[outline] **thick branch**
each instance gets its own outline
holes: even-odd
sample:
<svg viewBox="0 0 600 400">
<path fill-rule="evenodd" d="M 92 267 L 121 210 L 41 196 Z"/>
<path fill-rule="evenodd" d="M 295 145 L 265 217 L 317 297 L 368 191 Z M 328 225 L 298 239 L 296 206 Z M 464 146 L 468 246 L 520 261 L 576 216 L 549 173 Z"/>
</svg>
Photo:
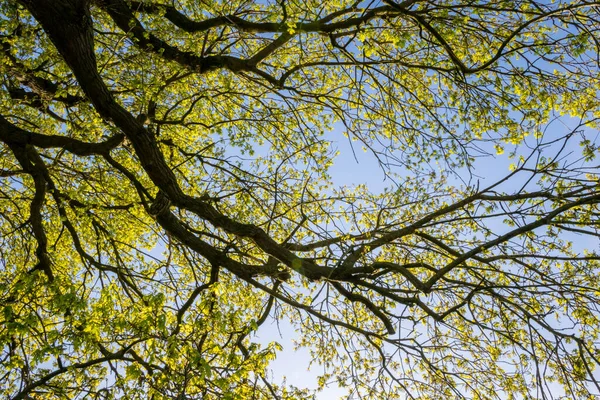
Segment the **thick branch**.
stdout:
<svg viewBox="0 0 600 400">
<path fill-rule="evenodd" d="M 29 394 L 38 387 L 42 386 L 57 376 L 76 369 L 85 369 L 92 366 L 114 360 L 122 359 L 131 346 L 126 347 L 118 352 L 106 354 L 105 356 L 87 361 L 88 362 L 77 363 L 59 368 L 51 372 L 34 382 L 28 385 L 19 392 L 12 400 L 17 400 L 30 398 Z"/>
<path fill-rule="evenodd" d="M 42 160 L 32 147 L 13 143 L 7 143 L 24 171 L 30 175 L 34 181 L 35 191 L 34 196 L 30 204 L 30 213 L 29 220 L 31 224 L 34 236 L 37 242 L 36 254 L 38 262 L 32 270 L 39 270 L 44 272 L 51 283 L 54 279 L 54 275 L 51 266 L 51 261 L 47 251 L 47 247 L 48 243 L 46 233 L 43 224 L 42 209 L 44 205 L 46 192 L 46 181 L 42 169 Z"/>
<path fill-rule="evenodd" d="M 164 15 L 171 23 L 188 32 L 203 32 L 217 27 L 228 26 L 234 27 L 238 30 L 248 32 L 266 33 L 287 32 L 288 28 L 286 24 L 281 22 L 257 22 L 247 20 L 235 15 L 218 16 L 201 21 L 192 20 L 172 6 L 132 1 L 131 10 L 138 12 L 152 13 L 156 14 L 164 10 Z M 378 17 L 398 15 L 392 6 L 382 6 L 365 11 L 352 7 L 332 13 L 314 22 L 295 22 L 294 26 L 297 31 L 323 33 L 329 33 L 356 27 Z M 345 15 L 360 12 L 360 16 L 348 18 L 334 23 L 330 21 Z M 404 3 L 415 3 L 413 1 Z"/>
<path fill-rule="evenodd" d="M 20 146 L 31 145 L 40 148 L 61 148 L 79 156 L 86 156 L 96 154 L 106 154 L 119 145 L 124 140 L 124 135 L 118 134 L 110 138 L 103 142 L 97 143 L 84 142 L 79 140 L 63 136 L 53 135 L 47 135 L 31 132 L 14 125 L 0 115 L 0 141 Z"/>
<path fill-rule="evenodd" d="M 141 24 L 135 17 L 125 2 L 121 0 L 105 0 L 101 3 L 103 8 L 122 31 L 133 35 L 138 46 L 144 50 L 159 55 L 163 58 L 168 60 L 173 61 L 194 71 L 204 73 L 219 68 L 226 68 L 234 72 L 251 71 L 255 69 L 254 64 L 246 60 L 230 56 L 215 56 L 201 57 L 192 52 L 182 51 L 176 47 L 172 46 L 148 32 L 144 28 Z"/>
<path fill-rule="evenodd" d="M 59 88 L 57 84 L 47 79 L 42 78 L 36 75 L 25 67 L 17 58 L 12 55 L 10 45 L 5 41 L 1 41 L 0 44 L 4 55 L 8 60 L 7 64 L 10 75 L 18 81 L 19 83 L 28 87 L 32 90 L 32 93 L 25 92 L 24 90 L 14 89 L 10 89 L 11 97 L 20 98 L 34 103 L 46 100 L 52 100 L 61 102 L 68 106 L 72 106 L 83 100 L 82 97 L 69 94 L 58 96 L 56 94 Z"/>
</svg>

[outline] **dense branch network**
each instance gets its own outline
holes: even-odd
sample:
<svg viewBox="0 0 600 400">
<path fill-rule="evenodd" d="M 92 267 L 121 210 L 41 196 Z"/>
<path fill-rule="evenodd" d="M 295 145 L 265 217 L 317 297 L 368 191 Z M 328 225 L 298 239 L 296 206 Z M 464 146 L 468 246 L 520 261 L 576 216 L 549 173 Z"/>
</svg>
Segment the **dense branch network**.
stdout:
<svg viewBox="0 0 600 400">
<path fill-rule="evenodd" d="M 572 233 L 598 243 L 600 188 L 593 161 L 598 142 L 587 138 L 599 115 L 596 92 L 585 88 L 598 82 L 598 3 L 472 2 L 443 5 L 420 0 L 315 7 L 283 1 L 266 5 L 232 4 L 217 11 L 195 3 L 184 7 L 147 1 L 23 0 L 2 10 L 8 21 L 1 37 L 5 91 L 0 119 L 1 165 L 0 210 L 4 267 L 2 289 L 4 317 L 2 362 L 19 368 L 0 377 L 13 383 L 5 394 L 16 399 L 61 388 L 67 393 L 69 376 L 77 376 L 79 390 L 100 391 L 107 368 L 122 393 L 153 392 L 168 398 L 256 394 L 265 398 L 301 396 L 271 383 L 264 369 L 275 348 L 260 349 L 249 335 L 277 313 L 296 316 L 304 345 L 328 341 L 342 349 L 344 331 L 352 338 L 341 355 L 321 345 L 314 358 L 338 366 L 338 381 L 358 390 L 423 395 L 496 396 L 501 392 L 546 393 L 546 381 L 560 381 L 569 393 L 579 396 L 600 389 L 594 370 L 598 365 L 598 253 L 574 248 L 562 235 Z M 327 168 L 332 158 L 323 135 L 335 123 L 378 159 L 398 187 L 380 194 L 327 186 Z M 493 184 L 453 188 L 448 182 L 473 166 L 490 141 L 502 152 L 508 145 L 523 145 L 511 172 Z M 491 389 L 477 386 L 469 379 L 502 374 L 491 369 L 502 357 L 515 368 L 515 376 Z M 557 109 L 579 117 L 577 125 L 557 137 L 542 132 Z M 360 345 L 373 350 L 373 359 L 345 374 L 342 367 Z M 64 325 L 63 339 L 35 336 L 36 326 Z M 39 289 L 39 310 L 27 312 L 26 301 Z M 518 367 L 535 378 L 534 385 L 519 381 Z M 381 371 L 372 382 L 362 377 L 361 368 Z M 584 155 L 572 158 L 571 144 L 579 139 Z M 406 372 L 397 358 L 410 359 L 415 372 Z M 425 171 L 426 160 L 445 166 L 440 170 Z M 141 322 L 133 324 L 126 315 L 138 314 Z M 262 146 L 266 154 L 247 161 Z M 474 343 L 476 331 L 487 339 Z M 545 65 L 557 65 L 553 75 Z M 548 367 L 555 375 L 541 376 Z M 162 247 L 163 258 L 152 254 Z M 475 357 L 484 351 L 490 360 Z"/>
</svg>

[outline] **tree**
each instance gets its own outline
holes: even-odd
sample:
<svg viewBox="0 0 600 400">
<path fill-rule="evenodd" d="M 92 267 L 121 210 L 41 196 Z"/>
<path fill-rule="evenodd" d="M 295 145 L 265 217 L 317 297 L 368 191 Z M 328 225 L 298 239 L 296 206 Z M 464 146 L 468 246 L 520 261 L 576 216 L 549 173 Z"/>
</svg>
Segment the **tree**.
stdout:
<svg viewBox="0 0 600 400">
<path fill-rule="evenodd" d="M 290 322 L 325 372 L 318 385 L 334 383 L 363 398 L 550 398 L 560 387 L 565 398 L 591 398 L 600 392 L 597 368 L 600 363 L 600 258 L 598 254 L 600 186 L 597 171 L 599 102 L 600 2 L 588 1 L 315 1 L 22 0 L 0 3 L 2 95 L 0 113 L 0 321 L 0 393 L 7 398 L 240 398 L 310 398 L 310 391 L 271 381 L 268 367 L 280 346 L 258 344 L 255 334 L 275 320 Z M 336 187 L 327 174 L 337 154 L 333 141 L 345 141 L 375 157 L 391 183 L 381 194 L 364 186 Z M 477 177 L 483 161 L 494 162 L 495 157 L 513 162 L 502 178 L 492 184 Z"/>
</svg>

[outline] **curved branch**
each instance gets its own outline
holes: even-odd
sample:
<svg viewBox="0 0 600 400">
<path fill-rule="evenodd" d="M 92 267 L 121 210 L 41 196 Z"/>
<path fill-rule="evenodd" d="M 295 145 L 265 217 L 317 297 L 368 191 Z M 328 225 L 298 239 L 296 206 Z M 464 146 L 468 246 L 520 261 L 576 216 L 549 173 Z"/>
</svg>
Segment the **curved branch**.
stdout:
<svg viewBox="0 0 600 400">
<path fill-rule="evenodd" d="M 24 387 L 12 400 L 20 400 L 29 398 L 29 394 L 35 389 L 45 384 L 55 377 L 75 369 L 84 369 L 94 365 L 101 364 L 109 361 L 122 359 L 129 350 L 135 343 L 130 345 L 115 353 L 110 353 L 102 357 L 84 362 L 61 367 L 48 374 L 36 381 Z"/>
<path fill-rule="evenodd" d="M 104 141 L 97 143 L 85 142 L 75 139 L 63 136 L 53 135 L 46 135 L 28 131 L 21 128 L 9 122 L 4 116 L 0 115 L 0 140 L 8 144 L 12 144 L 20 146 L 30 145 L 40 148 L 61 148 L 79 156 L 83 156 L 108 154 L 111 150 L 117 147 L 124 139 L 124 135 L 120 134 L 115 135 Z"/>
<path fill-rule="evenodd" d="M 192 20 L 172 6 L 160 4 L 131 1 L 131 11 L 157 14 L 164 11 L 164 17 L 179 28 L 189 33 L 206 31 L 216 27 L 229 26 L 234 27 L 238 30 L 246 32 L 267 33 L 282 33 L 287 32 L 288 28 L 284 22 L 257 22 L 244 19 L 236 15 L 228 15 L 215 17 L 200 21 Z M 297 22 L 293 24 L 296 30 L 304 32 L 327 33 L 356 27 L 378 17 L 398 15 L 391 6 L 381 6 L 366 11 L 359 9 L 354 5 L 345 9 L 334 12 L 314 22 Z M 360 17 L 354 17 L 335 22 L 330 22 L 336 19 L 352 13 L 360 13 Z M 401 3 L 407 8 L 417 1 L 411 0 Z"/>
<path fill-rule="evenodd" d="M 13 89 L 9 89 L 12 95 L 25 99 L 27 98 L 34 103 L 49 99 L 55 101 L 61 102 L 68 106 L 73 106 L 84 100 L 82 97 L 69 94 L 58 96 L 56 94 L 59 88 L 58 84 L 36 75 L 21 63 L 11 52 L 11 47 L 7 40 L 0 40 L 0 44 L 3 54 L 8 60 L 7 64 L 10 75 L 16 79 L 20 83 L 30 88 L 34 92 L 28 93 L 23 90 Z"/>
<path fill-rule="evenodd" d="M 371 301 L 365 297 L 361 295 L 351 292 L 346 289 L 339 282 L 331 282 L 332 286 L 336 288 L 336 290 L 349 300 L 353 302 L 358 302 L 364 305 L 370 311 L 380 319 L 386 328 L 387 332 L 391 335 L 395 333 L 395 329 L 392 323 L 388 317 Z"/>
<path fill-rule="evenodd" d="M 49 282 L 54 282 L 54 275 L 51 266 L 51 261 L 47 251 L 47 247 L 48 243 L 46 233 L 43 224 L 42 209 L 44 205 L 46 192 L 46 181 L 43 173 L 42 166 L 43 162 L 35 150 L 31 146 L 21 145 L 14 143 L 7 143 L 17 160 L 25 172 L 31 176 L 34 182 L 35 189 L 34 196 L 30 204 L 30 213 L 29 220 L 31 224 L 34 236 L 37 242 L 36 254 L 38 262 L 31 271 L 39 270 L 45 273 Z"/>
</svg>

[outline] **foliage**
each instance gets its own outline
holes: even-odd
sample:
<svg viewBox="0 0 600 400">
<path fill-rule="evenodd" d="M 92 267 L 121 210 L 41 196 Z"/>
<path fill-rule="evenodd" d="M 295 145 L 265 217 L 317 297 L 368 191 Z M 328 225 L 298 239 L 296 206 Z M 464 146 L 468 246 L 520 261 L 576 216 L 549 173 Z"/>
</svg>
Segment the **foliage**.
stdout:
<svg viewBox="0 0 600 400">
<path fill-rule="evenodd" d="M 293 323 L 300 341 L 325 370 L 318 385 L 336 384 L 363 398 L 546 398 L 561 391 L 566 398 L 592 398 L 600 392 L 597 367 L 600 362 L 600 258 L 598 254 L 600 187 L 597 172 L 599 102 L 600 2 L 512 0 L 300 1 L 23 0 L 1 3 L 0 199 L 0 395 L 10 398 L 201 398 L 210 399 L 311 398 L 311 391 L 271 381 L 268 365 L 282 348 L 276 343 L 260 344 L 255 335 L 275 320 Z M 330 167 L 361 148 L 377 160 L 392 184 L 385 191 L 371 191 L 367 185 L 339 186 L 330 180 Z M 495 163 L 513 163 L 494 184 L 476 177 L 482 162 Z"/>
</svg>

